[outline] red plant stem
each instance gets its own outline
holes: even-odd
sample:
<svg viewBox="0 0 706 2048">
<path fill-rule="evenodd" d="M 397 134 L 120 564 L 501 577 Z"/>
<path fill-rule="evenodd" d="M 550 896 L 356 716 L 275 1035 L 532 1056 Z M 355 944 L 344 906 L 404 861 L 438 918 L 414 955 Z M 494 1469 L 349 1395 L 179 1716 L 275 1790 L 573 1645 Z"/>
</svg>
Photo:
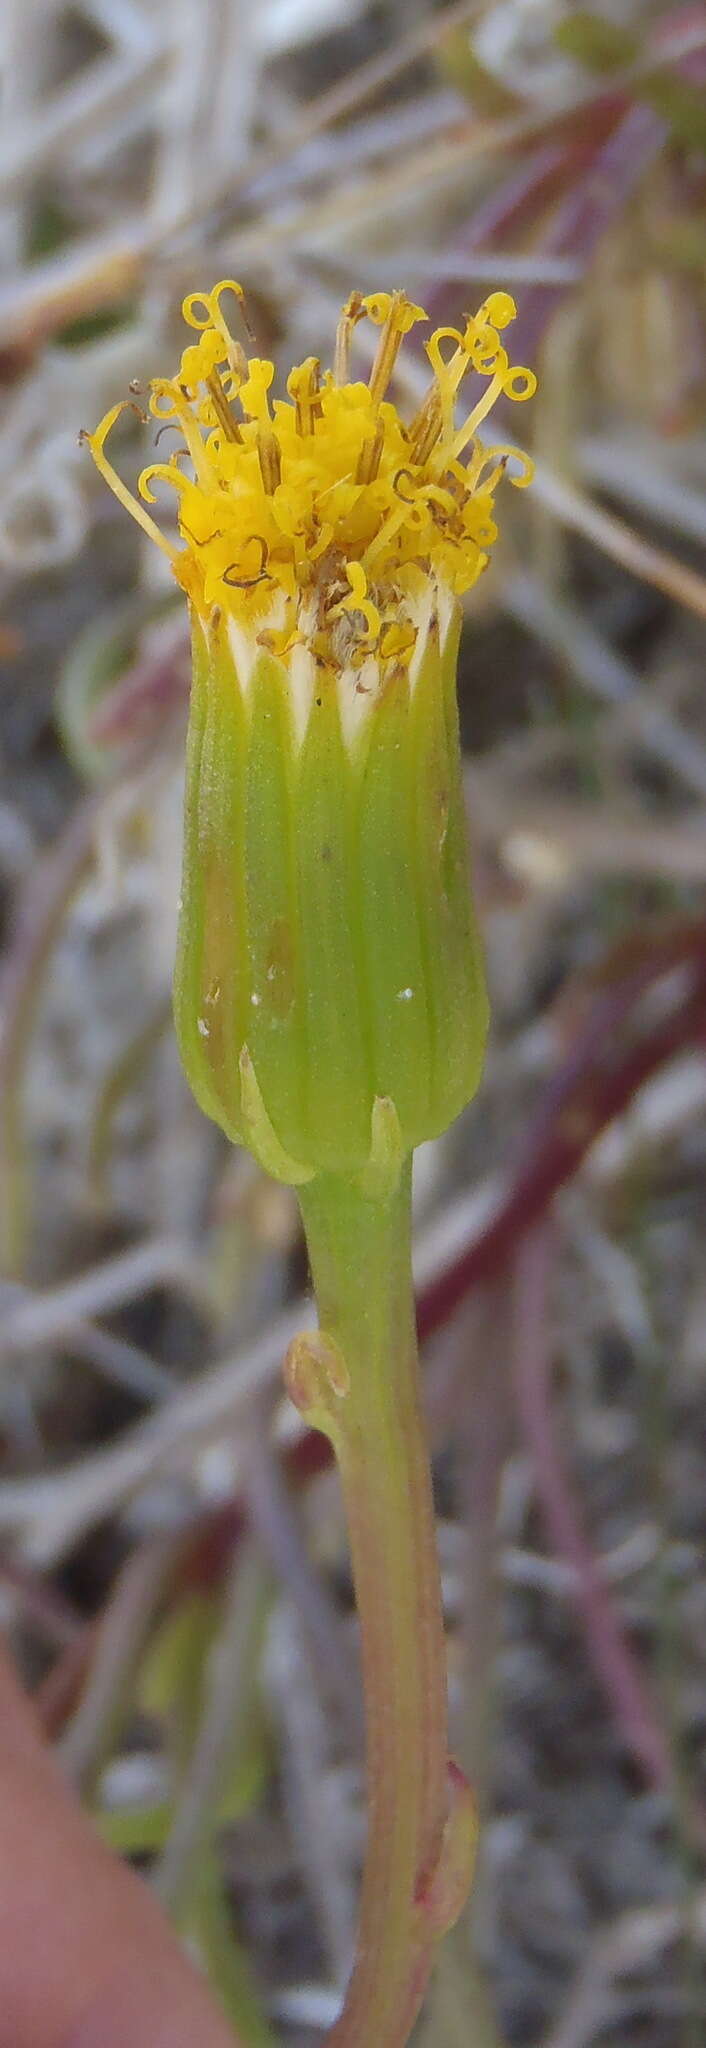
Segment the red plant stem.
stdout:
<svg viewBox="0 0 706 2048">
<path fill-rule="evenodd" d="M 610 224 L 624 211 L 624 206 L 665 142 L 665 124 L 648 106 L 630 106 L 621 120 L 598 149 L 580 179 L 559 205 L 550 224 L 542 237 L 537 252 L 541 257 L 571 255 L 586 267 Z M 535 361 L 541 341 L 554 312 L 574 289 L 572 284 L 534 285 L 523 291 L 518 317 L 513 329 L 513 344 L 518 360 Z"/>
<path fill-rule="evenodd" d="M 706 928 L 700 926 L 693 934 L 689 987 L 683 1001 L 627 1047 L 616 1045 L 616 1027 L 626 1006 L 625 990 L 617 989 L 612 1010 L 610 998 L 600 998 L 565 1064 L 547 1090 L 509 1189 L 485 1227 L 473 1237 L 450 1265 L 421 1290 L 417 1300 L 418 1331 L 422 1340 L 444 1326 L 474 1285 L 499 1273 L 525 1234 L 548 1209 L 555 1195 L 574 1175 L 601 1132 L 627 1108 L 646 1081 L 686 1047 L 703 1042 L 706 1032 Z M 659 972 L 671 963 L 662 959 Z"/>
<path fill-rule="evenodd" d="M 468 229 L 460 235 L 448 253 L 447 262 L 459 261 L 459 286 L 450 277 L 426 290 L 424 301 L 432 326 L 448 321 L 455 309 L 455 302 L 465 303 L 468 288 L 460 282 L 468 256 L 491 251 L 503 237 L 532 226 L 542 210 L 560 197 L 567 185 L 581 176 L 594 157 L 603 135 L 613 129 L 623 109 L 623 101 L 611 101 L 594 110 L 590 132 L 581 132 L 578 138 L 566 135 L 543 142 L 517 165 L 476 207 Z M 553 310 L 555 300 L 543 285 L 538 295 L 549 296 Z M 525 288 L 523 300 L 532 293 Z"/>
<path fill-rule="evenodd" d="M 574 118 L 574 129 L 545 141 L 476 207 L 470 226 L 457 242 L 461 260 L 474 252 L 492 249 L 504 233 L 531 226 L 546 205 L 558 201 L 549 224 L 535 245 L 539 257 L 570 255 L 586 270 L 605 231 L 619 215 L 665 143 L 668 129 L 661 115 L 649 106 L 631 101 L 624 90 L 609 91 L 590 103 L 589 124 L 582 123 L 579 109 Z M 570 282 L 525 287 L 512 337 L 517 360 L 534 361 L 553 314 L 575 288 Z M 654 31 L 655 61 L 673 62 L 675 74 L 701 81 L 699 48 L 681 54 L 670 47 L 670 38 L 697 36 L 704 29 L 702 8 L 676 9 Z M 427 291 L 424 299 L 433 321 L 449 320 L 456 293 L 446 282 Z"/>
<path fill-rule="evenodd" d="M 669 1748 L 652 1708 L 638 1662 L 633 1658 L 607 1585 L 584 1532 L 575 1498 L 563 1464 L 551 1408 L 551 1359 L 547 1325 L 547 1304 L 551 1270 L 552 1236 L 546 1222 L 526 1236 L 516 1254 L 514 1276 L 514 1330 L 513 1357 L 515 1392 L 519 1417 L 532 1457 L 536 1490 L 551 1541 L 557 1555 L 570 1565 L 575 1575 L 576 1592 L 595 1669 L 614 1715 L 648 1781 L 662 1789 L 671 1779 Z"/>
</svg>

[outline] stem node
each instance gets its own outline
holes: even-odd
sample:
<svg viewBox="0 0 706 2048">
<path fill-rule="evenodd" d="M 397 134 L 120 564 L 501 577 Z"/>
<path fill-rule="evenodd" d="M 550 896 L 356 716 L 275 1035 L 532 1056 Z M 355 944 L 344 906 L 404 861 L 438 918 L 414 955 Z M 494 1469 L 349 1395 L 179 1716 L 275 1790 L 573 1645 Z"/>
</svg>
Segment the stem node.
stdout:
<svg viewBox="0 0 706 2048">
<path fill-rule="evenodd" d="M 338 1405 L 350 1392 L 350 1378 L 346 1361 L 338 1345 L 322 1331 L 300 1333 L 290 1344 L 284 1362 L 284 1377 L 288 1395 L 308 1425 L 332 1437 Z"/>
<path fill-rule="evenodd" d="M 437 1861 L 431 1873 L 423 1879 L 418 1889 L 415 1903 L 429 1933 L 440 1939 L 453 1927 L 466 1901 L 472 1880 L 476 1861 L 478 1837 L 478 1819 L 475 1799 L 470 1785 L 460 1767 L 450 1758 L 447 1768 L 449 1807 Z"/>
</svg>

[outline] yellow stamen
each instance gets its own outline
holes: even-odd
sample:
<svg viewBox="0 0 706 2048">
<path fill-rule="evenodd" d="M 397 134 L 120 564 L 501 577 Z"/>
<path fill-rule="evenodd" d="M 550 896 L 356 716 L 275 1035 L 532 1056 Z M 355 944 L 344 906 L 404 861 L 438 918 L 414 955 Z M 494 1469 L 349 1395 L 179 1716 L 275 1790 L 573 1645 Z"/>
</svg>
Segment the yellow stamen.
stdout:
<svg viewBox="0 0 706 2048">
<path fill-rule="evenodd" d="M 435 382 L 427 391 L 418 412 L 409 429 L 409 443 L 411 460 L 421 465 L 428 459 L 439 437 L 442 427 L 442 413 L 441 396 L 438 386 Z"/>
<path fill-rule="evenodd" d="M 231 412 L 227 398 L 218 373 L 215 369 L 206 379 L 207 386 L 218 422 L 227 438 L 235 442 L 243 440 L 240 429 Z"/>
<path fill-rule="evenodd" d="M 287 390 L 295 405 L 297 431 L 301 436 L 313 432 L 316 420 L 321 417 L 322 405 L 320 394 L 320 361 L 312 356 L 291 372 L 287 382 Z"/>
<path fill-rule="evenodd" d="M 349 374 L 351 336 L 355 326 L 364 315 L 363 299 L 360 292 L 352 292 L 342 311 L 336 331 L 333 374 L 335 385 L 343 385 L 347 382 Z"/>
<path fill-rule="evenodd" d="M 258 431 L 257 438 L 257 449 L 263 486 L 268 496 L 272 496 L 281 481 L 281 458 L 277 441 L 272 431 L 265 428 Z"/>
<path fill-rule="evenodd" d="M 361 449 L 356 469 L 355 480 L 357 484 L 367 484 L 372 482 L 378 475 L 384 444 L 384 430 L 382 424 L 378 423 L 374 435 L 364 443 Z"/>
<path fill-rule="evenodd" d="M 481 574 L 496 536 L 493 496 L 510 462 L 510 481 L 521 487 L 532 473 L 528 458 L 511 446 L 484 447 L 475 435 L 499 394 L 516 401 L 532 395 L 533 373 L 511 368 L 500 334 L 515 312 L 510 295 L 493 292 L 463 328 L 438 328 L 426 345 L 434 378 L 409 426 L 386 394 L 402 340 L 423 314 L 403 293 L 351 294 L 338 325 L 333 374 L 312 355 L 289 372 L 286 398 L 270 399 L 275 367 L 234 342 L 220 305 L 227 289 L 242 303 L 241 289 L 229 280 L 207 294 L 190 294 L 183 310 L 197 337 L 184 350 L 177 378 L 153 380 L 148 408 L 162 429 L 173 425 L 184 441 L 166 463 L 149 463 L 139 479 L 140 497 L 152 505 L 154 482 L 171 483 L 177 492 L 181 548 L 175 549 L 115 473 L 105 454 L 105 440 L 123 408 L 115 406 L 89 441 L 97 465 L 121 501 L 169 557 L 178 580 L 204 618 L 217 607 L 280 651 L 302 643 L 319 659 L 359 666 L 372 652 L 380 663 L 409 660 L 426 595 L 442 586 L 451 597 L 468 591 Z M 381 329 L 369 383 L 348 380 L 352 331 L 364 316 Z M 460 428 L 454 418 L 457 394 L 469 374 L 480 391 Z"/>
<path fill-rule="evenodd" d="M 374 323 L 382 325 L 382 333 L 369 378 L 369 389 L 374 404 L 378 405 L 386 392 L 403 337 L 417 321 L 426 317 L 422 309 L 412 304 L 402 292 L 390 294 L 379 294 L 363 299 L 363 308 Z"/>
</svg>

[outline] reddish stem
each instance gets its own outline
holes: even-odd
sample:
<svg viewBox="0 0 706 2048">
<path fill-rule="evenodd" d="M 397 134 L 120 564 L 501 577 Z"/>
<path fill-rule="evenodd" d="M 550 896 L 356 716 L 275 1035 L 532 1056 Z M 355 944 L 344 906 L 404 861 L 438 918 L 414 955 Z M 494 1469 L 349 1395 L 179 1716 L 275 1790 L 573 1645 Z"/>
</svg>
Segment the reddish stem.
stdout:
<svg viewBox="0 0 706 2048">
<path fill-rule="evenodd" d="M 662 1789 L 672 1776 L 669 1750 L 623 1630 L 609 1590 L 589 1544 L 563 1463 L 551 1407 L 551 1358 L 547 1325 L 547 1311 L 552 1242 L 550 1228 L 546 1223 L 525 1237 L 515 1260 L 513 1365 L 518 1413 L 532 1456 L 536 1489 L 552 1545 L 575 1573 L 576 1593 L 594 1666 L 611 1708 L 649 1782 Z"/>
<path fill-rule="evenodd" d="M 703 1042 L 706 1031 L 706 927 L 699 925 L 682 945 L 682 959 L 690 980 L 679 1004 L 625 1048 L 618 1036 L 618 1028 L 634 1003 L 636 984 L 633 978 L 596 1002 L 568 1057 L 546 1091 L 509 1188 L 488 1223 L 474 1235 L 450 1265 L 421 1290 L 416 1303 L 420 1340 L 444 1326 L 472 1288 L 499 1273 L 527 1231 L 545 1214 L 556 1194 L 574 1175 L 601 1132 L 628 1107 L 646 1081 L 686 1047 Z M 679 959 L 662 951 L 652 979 L 656 979 Z M 638 994 L 645 987 L 640 976 Z"/>
</svg>

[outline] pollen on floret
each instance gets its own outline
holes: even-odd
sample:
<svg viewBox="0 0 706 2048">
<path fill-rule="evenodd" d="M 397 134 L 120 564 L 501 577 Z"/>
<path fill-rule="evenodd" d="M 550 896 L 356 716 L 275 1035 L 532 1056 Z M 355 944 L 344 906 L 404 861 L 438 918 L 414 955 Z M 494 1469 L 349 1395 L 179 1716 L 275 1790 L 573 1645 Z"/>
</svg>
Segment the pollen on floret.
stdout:
<svg viewBox="0 0 706 2048">
<path fill-rule="evenodd" d="M 512 366 L 501 336 L 516 314 L 510 294 L 494 291 L 461 328 L 439 327 L 425 344 L 432 377 L 414 417 L 405 420 L 389 392 L 404 338 L 428 316 L 402 292 L 351 295 L 339 321 L 332 370 L 310 357 L 289 372 L 285 398 L 274 396 L 275 368 L 232 334 L 220 304 L 226 293 L 235 299 L 246 341 L 252 340 L 240 285 L 228 279 L 209 292 L 191 294 L 183 301 L 184 320 L 199 336 L 185 347 L 176 376 L 152 380 L 148 407 L 161 435 L 170 428 L 177 438 L 167 454 L 142 470 L 136 500 L 119 478 L 105 452 L 105 442 L 123 407 L 114 407 L 88 441 L 98 467 L 121 500 L 170 558 L 176 577 L 204 619 L 216 608 L 239 628 L 284 650 L 298 643 L 357 665 L 373 653 L 381 667 L 407 665 L 414 651 L 420 592 L 435 585 L 457 599 L 470 589 L 486 566 L 496 537 L 493 495 L 504 478 L 519 488 L 531 480 L 531 464 L 524 452 L 505 443 L 490 447 L 478 432 L 497 400 L 523 401 L 537 388 L 532 371 Z M 380 330 L 368 380 L 351 378 L 350 362 L 355 330 L 364 319 Z M 165 536 L 145 507 L 164 483 L 175 488 L 180 546 Z"/>
</svg>

